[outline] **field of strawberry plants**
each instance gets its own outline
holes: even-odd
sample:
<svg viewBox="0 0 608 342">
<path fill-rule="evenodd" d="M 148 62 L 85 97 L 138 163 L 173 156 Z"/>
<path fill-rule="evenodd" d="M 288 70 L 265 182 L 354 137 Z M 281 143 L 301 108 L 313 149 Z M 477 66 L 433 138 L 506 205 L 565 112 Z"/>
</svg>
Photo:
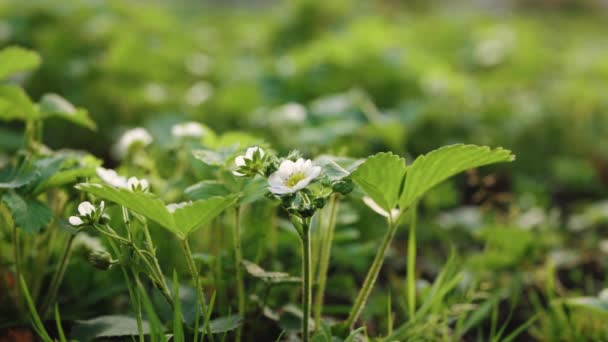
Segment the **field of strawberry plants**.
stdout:
<svg viewBox="0 0 608 342">
<path fill-rule="evenodd" d="M 487 2 L 486 6 L 446 1 L 202 1 L 0 0 L 0 342 L 59 341 L 328 341 L 602 341 L 608 338 L 608 12 L 605 2 L 589 0 Z"/>
</svg>

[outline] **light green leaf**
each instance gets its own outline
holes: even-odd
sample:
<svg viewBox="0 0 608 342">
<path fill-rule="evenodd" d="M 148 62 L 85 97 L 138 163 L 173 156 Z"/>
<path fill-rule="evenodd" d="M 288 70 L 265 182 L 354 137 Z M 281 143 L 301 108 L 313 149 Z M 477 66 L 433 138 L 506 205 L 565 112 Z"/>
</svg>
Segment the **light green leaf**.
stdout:
<svg viewBox="0 0 608 342">
<path fill-rule="evenodd" d="M 39 102 L 39 111 L 43 118 L 53 117 L 57 117 L 67 121 L 69 121 L 80 126 L 95 130 L 96 126 L 95 122 L 89 117 L 87 110 L 75 107 L 69 102 L 61 96 L 54 94 L 45 94 Z"/>
<path fill-rule="evenodd" d="M 187 188 L 184 193 L 189 199 L 196 200 L 205 199 L 216 196 L 224 196 L 229 194 L 230 192 L 221 182 L 214 180 L 206 180 L 195 184 Z"/>
<path fill-rule="evenodd" d="M 110 315 L 106 316 L 102 316 L 87 320 L 76 321 L 72 333 L 71 338 L 80 341 L 92 341 L 98 338 L 110 338 L 126 336 L 134 336 L 138 335 L 137 320 L 132 317 L 120 315 Z M 142 329 L 144 334 L 149 334 L 150 330 L 149 323 L 146 321 L 142 321 Z"/>
<path fill-rule="evenodd" d="M 11 120 L 20 120 L 24 121 L 31 118 L 35 118 L 39 115 L 31 100 L 23 90 L 22 88 L 10 85 L 0 85 L 0 120 L 10 121 Z"/>
<path fill-rule="evenodd" d="M 370 197 L 380 206 L 384 209 L 388 211 L 396 207 L 406 169 L 404 159 L 390 152 L 382 152 L 370 157 L 361 164 L 352 174 L 353 181 Z"/>
<path fill-rule="evenodd" d="M 41 64 L 41 59 L 37 52 L 14 46 L 12 47 L 8 47 L 0 50 L 0 80 L 8 77 L 19 72 L 30 71 L 37 68 Z"/>
<path fill-rule="evenodd" d="M 596 313 L 600 313 L 608 316 L 608 300 L 596 297 L 574 297 L 576 298 L 571 298 L 564 300 L 565 304 L 572 307 L 580 308 L 592 311 Z"/>
<path fill-rule="evenodd" d="M 2 201 L 7 205 L 11 212 L 14 221 L 17 226 L 22 228 L 26 233 L 37 233 L 42 227 L 50 222 L 53 216 L 52 211 L 45 204 L 29 199 L 25 199 L 19 195 L 12 191 L 5 193 L 2 197 Z"/>
<path fill-rule="evenodd" d="M 243 320 L 242 316 L 238 315 L 231 315 L 233 316 L 219 317 L 209 321 L 209 327 L 212 333 L 217 334 L 223 333 L 237 329 L 238 327 L 242 325 Z"/>
<path fill-rule="evenodd" d="M 187 203 L 183 207 L 173 210 L 169 210 L 161 200 L 153 194 L 149 193 L 135 192 L 125 189 L 118 189 L 107 185 L 86 183 L 81 183 L 75 188 L 92 194 L 125 207 L 149 218 L 175 234 L 182 239 L 186 238 L 192 231 L 210 221 L 233 204 L 236 200 L 237 196 L 215 197 Z"/>
<path fill-rule="evenodd" d="M 248 273 L 252 276 L 260 279 L 265 282 L 272 283 L 296 283 L 301 282 L 301 278 L 291 276 L 287 273 L 283 272 L 277 272 L 267 271 L 258 265 L 254 263 L 247 260 L 243 260 L 242 263 Z"/>
<path fill-rule="evenodd" d="M 492 149 L 486 147 L 471 145 L 456 144 L 440 148 L 417 158 L 412 165 L 407 168 L 407 172 L 404 189 L 399 201 L 400 207 L 404 209 L 409 207 L 429 190 L 446 179 L 465 170 L 494 163 L 513 161 L 515 158 L 511 151 L 500 148 Z"/>
</svg>

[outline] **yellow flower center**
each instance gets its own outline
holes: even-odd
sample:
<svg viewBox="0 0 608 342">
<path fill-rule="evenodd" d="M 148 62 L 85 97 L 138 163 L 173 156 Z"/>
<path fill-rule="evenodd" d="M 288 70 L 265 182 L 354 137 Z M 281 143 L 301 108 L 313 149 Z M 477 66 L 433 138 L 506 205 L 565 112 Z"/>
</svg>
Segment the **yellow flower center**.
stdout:
<svg viewBox="0 0 608 342">
<path fill-rule="evenodd" d="M 306 178 L 306 175 L 302 172 L 297 172 L 292 174 L 291 174 L 287 180 L 285 181 L 285 185 L 291 188 L 292 188 L 300 181 Z"/>
</svg>

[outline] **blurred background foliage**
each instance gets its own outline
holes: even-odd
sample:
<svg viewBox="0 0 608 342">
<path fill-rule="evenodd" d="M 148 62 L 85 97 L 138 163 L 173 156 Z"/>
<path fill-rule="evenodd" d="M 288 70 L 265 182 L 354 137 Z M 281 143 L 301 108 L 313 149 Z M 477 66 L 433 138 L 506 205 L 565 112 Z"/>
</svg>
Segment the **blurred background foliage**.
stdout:
<svg viewBox="0 0 608 342">
<path fill-rule="evenodd" d="M 37 50 L 44 61 L 39 71 L 13 80 L 24 85 L 34 101 L 50 91 L 60 94 L 79 107 L 87 108 L 99 127 L 94 133 L 59 121 L 46 123 L 44 141 L 52 148 L 83 148 L 104 159 L 107 167 L 118 165 L 110 149 L 123 130 L 139 124 L 151 130 L 158 144 L 170 144 L 171 124 L 186 120 L 198 120 L 217 132 L 246 131 L 284 152 L 295 147 L 307 153 L 325 153 L 362 157 L 387 149 L 411 158 L 446 144 L 461 142 L 509 148 L 517 155 L 517 162 L 479 173 L 471 172 L 433 190 L 423 201 L 420 234 L 421 289 L 437 273 L 453 247 L 463 255 L 467 269 L 499 286 L 518 292 L 524 284 L 526 301 L 500 308 L 501 318 L 516 310 L 513 328 L 527 320 L 531 312 L 544 312 L 528 334 L 537 338 L 564 334 L 561 317 L 543 309 L 554 294 L 596 295 L 606 284 L 608 245 L 608 34 L 606 0 L 523 0 L 478 2 L 412 1 L 303 0 L 278 2 L 256 1 L 161 2 L 74 0 L 6 0 L 0 3 L 0 46 L 19 45 Z M 342 313 L 357 288 L 351 273 L 363 274 L 375 250 L 379 219 L 365 214 L 361 203 L 345 203 L 340 213 L 328 289 L 328 313 Z M 402 231 L 381 281 L 387 288 L 398 289 L 405 266 L 405 236 Z M 254 207 L 245 219 L 244 241 L 265 240 L 264 227 L 273 215 L 257 215 Z M 4 123 L 0 127 L 0 150 L 8 154 L 20 147 L 22 126 Z M 364 319 L 385 315 L 386 293 L 378 293 L 369 304 Z M 575 340 L 590 329 L 601 329 L 579 316 L 568 336 Z M 272 256 L 290 254 L 294 241 L 287 241 Z M 246 256 L 260 255 L 256 244 L 244 244 Z M 559 281 L 544 284 L 554 274 Z M 534 299 L 537 290 L 543 293 L 543 299 Z M 297 263 L 278 268 L 296 269 Z M 274 262 L 290 264 L 289 259 Z"/>
</svg>

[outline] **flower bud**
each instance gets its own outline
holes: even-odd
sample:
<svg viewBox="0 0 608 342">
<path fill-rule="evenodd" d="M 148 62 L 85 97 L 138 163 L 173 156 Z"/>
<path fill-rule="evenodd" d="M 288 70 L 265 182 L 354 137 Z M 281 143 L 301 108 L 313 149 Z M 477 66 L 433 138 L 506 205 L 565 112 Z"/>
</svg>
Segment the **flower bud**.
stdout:
<svg viewBox="0 0 608 342">
<path fill-rule="evenodd" d="M 353 191 L 354 187 L 354 185 L 351 179 L 344 179 L 334 183 L 332 186 L 332 190 L 337 193 L 339 193 L 343 195 L 346 195 Z"/>
<path fill-rule="evenodd" d="M 94 251 L 89 254 L 88 259 L 88 260 L 91 264 L 93 266 L 98 269 L 103 270 L 107 270 L 112 266 L 113 262 L 111 256 L 108 252 L 99 250 L 98 251 Z"/>
<path fill-rule="evenodd" d="M 312 203 L 314 207 L 318 209 L 322 209 L 325 206 L 326 202 L 326 198 L 324 197 L 320 197 L 313 199 Z"/>
</svg>

